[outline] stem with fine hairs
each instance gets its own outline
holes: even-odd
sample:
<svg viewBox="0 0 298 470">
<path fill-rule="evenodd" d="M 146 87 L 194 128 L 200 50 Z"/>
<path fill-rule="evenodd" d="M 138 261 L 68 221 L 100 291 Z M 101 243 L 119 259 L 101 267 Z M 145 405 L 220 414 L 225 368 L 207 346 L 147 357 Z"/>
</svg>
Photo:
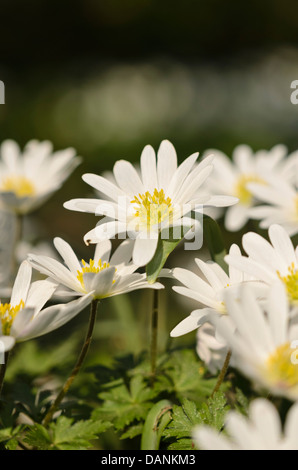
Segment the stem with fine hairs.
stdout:
<svg viewBox="0 0 298 470">
<path fill-rule="evenodd" d="M 53 417 L 53 416 L 61 402 L 67 393 L 74 380 L 78 374 L 88 352 L 91 341 L 96 319 L 97 309 L 98 303 L 98 299 L 94 299 L 91 304 L 88 330 L 86 336 L 84 343 L 77 361 L 70 375 L 64 384 L 60 392 L 56 398 L 54 402 L 47 413 L 44 419 L 42 424 L 45 426 L 49 424 Z"/>
</svg>

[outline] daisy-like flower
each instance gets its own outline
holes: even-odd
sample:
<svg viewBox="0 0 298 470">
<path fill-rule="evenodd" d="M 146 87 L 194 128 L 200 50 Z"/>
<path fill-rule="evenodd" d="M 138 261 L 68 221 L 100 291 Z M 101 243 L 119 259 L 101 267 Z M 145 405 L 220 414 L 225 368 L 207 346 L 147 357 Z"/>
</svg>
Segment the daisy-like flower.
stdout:
<svg viewBox="0 0 298 470">
<path fill-rule="evenodd" d="M 250 189 L 250 183 L 256 183 L 260 186 L 266 187 L 268 183 L 268 178 L 274 174 L 279 177 L 289 178 L 294 164 L 297 159 L 297 153 L 289 156 L 289 160 L 286 159 L 287 153 L 286 147 L 282 145 L 277 145 L 269 151 L 261 150 L 254 153 L 250 147 L 246 145 L 239 145 L 234 149 L 231 160 L 227 155 L 218 150 L 210 149 L 207 153 L 211 152 L 214 156 L 214 170 L 211 176 L 206 182 L 206 187 L 214 193 L 219 191 L 223 194 L 235 196 L 239 199 L 239 203 L 227 209 L 225 216 L 225 226 L 230 231 L 238 231 L 246 224 L 250 217 L 249 209 L 255 205 L 257 201 Z"/>
<path fill-rule="evenodd" d="M 200 450 L 298 450 L 298 404 L 293 404 L 287 414 L 285 423 L 283 427 L 278 412 L 272 403 L 262 398 L 257 398 L 249 404 L 248 418 L 233 410 L 228 412 L 225 422 L 226 435 L 217 432 L 209 426 L 203 425 L 196 426 L 193 431 L 193 440 Z"/>
<path fill-rule="evenodd" d="M 261 304 L 257 299 L 255 294 L 248 285 L 242 285 L 239 298 L 235 298 L 232 291 L 226 293 L 225 300 L 231 323 L 225 322 L 218 316 L 213 316 L 212 322 L 218 332 L 226 341 L 233 354 L 234 366 L 251 380 L 257 386 L 261 389 L 269 391 L 272 395 L 281 396 L 296 401 L 298 397 L 298 359 L 297 355 L 298 333 L 298 325 L 296 319 L 291 319 L 288 301 L 285 291 L 281 283 L 278 281 L 271 286 L 267 299 L 266 306 Z"/>
<path fill-rule="evenodd" d="M 251 209 L 249 213 L 250 218 L 260 220 L 260 228 L 267 229 L 273 224 L 278 224 L 282 225 L 290 236 L 292 236 L 298 233 L 298 186 L 295 182 L 291 182 L 284 180 L 280 177 L 271 177 L 268 181 L 268 185 L 264 186 L 256 183 L 249 184 L 248 187 L 252 194 L 259 200 L 261 204 Z M 298 164 L 295 172 L 298 174 Z"/>
<path fill-rule="evenodd" d="M 157 162 L 154 149 L 148 144 L 142 152 L 140 163 L 140 177 L 138 172 L 130 162 L 122 160 L 116 162 L 113 169 L 113 174 L 116 184 L 110 180 L 94 174 L 83 174 L 83 180 L 102 194 L 105 199 L 76 199 L 69 201 L 63 205 L 68 209 L 108 216 L 99 222 L 96 228 L 87 233 L 84 238 L 86 243 L 97 243 L 104 238 L 113 238 L 117 234 L 123 235 L 128 234 L 130 238 L 135 239 L 133 254 L 133 263 L 139 266 L 145 265 L 154 257 L 160 232 L 171 227 L 180 227 L 180 233 L 187 227 L 195 225 L 195 221 L 188 216 L 193 209 L 200 208 L 205 204 L 212 206 L 228 206 L 237 202 L 237 198 L 226 196 L 213 196 L 200 190 L 201 186 L 213 170 L 212 157 L 207 157 L 197 165 L 195 165 L 199 153 L 192 154 L 178 167 L 176 152 L 172 144 L 166 140 L 161 143 L 157 155 Z"/>
<path fill-rule="evenodd" d="M 25 147 L 22 153 L 17 143 L 11 140 L 5 140 L 0 147 L 0 204 L 3 209 L 9 211 L 19 214 L 26 214 L 36 209 L 48 199 L 54 192 L 60 188 L 62 184 L 81 161 L 74 149 L 70 148 L 61 151 L 53 152 L 52 144 L 48 141 L 41 142 L 34 140 L 29 141 Z"/>
<path fill-rule="evenodd" d="M 70 245 L 62 239 L 58 237 L 54 239 L 54 244 L 57 250 L 65 262 L 66 266 L 60 262 L 50 257 L 30 254 L 28 259 L 32 266 L 40 272 L 48 276 L 66 288 L 65 294 L 84 296 L 92 293 L 93 299 L 101 299 L 144 288 L 150 288 L 159 289 L 164 287 L 159 283 L 149 284 L 146 279 L 146 274 L 135 273 L 139 267 L 131 263 L 133 241 L 128 239 L 121 243 L 111 256 L 111 240 L 105 240 L 96 245 L 94 257 L 87 262 L 84 260 L 79 260 Z"/>
<path fill-rule="evenodd" d="M 199 309 L 192 311 L 190 315 L 179 323 L 171 332 L 171 336 L 175 337 L 183 335 L 197 328 L 207 321 L 210 314 L 216 312 L 217 314 L 227 316 L 227 311 L 224 299 L 225 290 L 231 289 L 236 290 L 244 282 L 250 282 L 258 292 L 258 295 L 264 295 L 264 285 L 256 280 L 257 278 L 245 274 L 239 269 L 229 268 L 229 275 L 216 263 L 212 261 L 206 262 L 199 259 L 194 259 L 200 269 L 206 280 L 189 270 L 182 268 L 174 268 L 172 272 L 172 276 L 183 284 L 183 286 L 173 286 L 173 291 L 197 301 L 201 305 Z M 234 244 L 230 249 L 230 254 L 236 259 L 242 255 L 238 246 Z"/>
<path fill-rule="evenodd" d="M 287 293 L 291 307 L 298 309 L 298 247 L 295 249 L 289 236 L 284 228 L 278 224 L 274 224 L 269 227 L 268 233 L 270 242 L 258 234 L 251 232 L 246 233 L 242 239 L 242 244 L 244 249 L 248 256 L 235 256 L 232 252 L 224 258 L 229 266 L 241 270 L 249 275 L 254 276 L 268 285 L 274 283 L 277 279 L 281 281 Z"/>
<path fill-rule="evenodd" d="M 57 287 L 57 283 L 49 279 L 31 283 L 32 269 L 28 262 L 24 261 L 20 267 L 13 286 L 10 303 L 0 303 L 0 352 L 8 351 L 18 342 L 34 338 L 50 332 L 65 324 L 86 307 L 92 300 L 92 295 L 87 295 L 66 304 L 54 305 L 49 307 L 43 308 L 49 299 L 51 298 Z"/>
</svg>

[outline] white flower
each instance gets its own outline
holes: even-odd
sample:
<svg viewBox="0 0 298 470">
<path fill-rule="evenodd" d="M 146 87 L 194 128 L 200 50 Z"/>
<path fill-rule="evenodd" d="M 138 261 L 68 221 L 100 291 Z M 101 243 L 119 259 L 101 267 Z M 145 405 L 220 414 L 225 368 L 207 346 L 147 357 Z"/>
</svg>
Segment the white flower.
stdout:
<svg viewBox="0 0 298 470">
<path fill-rule="evenodd" d="M 0 162 L 0 204 L 3 209 L 20 214 L 24 214 L 33 211 L 43 203 L 59 188 L 65 180 L 81 161 L 79 157 L 75 157 L 76 153 L 74 149 L 70 148 L 53 153 L 52 144 L 48 141 L 41 142 L 34 140 L 29 141 L 25 147 L 22 154 L 17 143 L 11 140 L 7 140 L 2 143 L 0 150 L 1 159 Z"/>
<path fill-rule="evenodd" d="M 10 303 L 0 303 L 0 352 L 8 351 L 14 346 L 15 342 L 23 341 L 43 335 L 63 325 L 71 319 L 87 306 L 92 301 L 92 296 L 88 295 L 66 304 L 55 305 L 42 309 L 57 288 L 57 283 L 49 279 L 31 283 L 32 268 L 28 262 L 24 261 L 20 267 L 13 286 Z"/>
<path fill-rule="evenodd" d="M 292 307 L 298 307 L 298 247 L 294 248 L 290 238 L 285 229 L 277 224 L 270 225 L 268 232 L 271 244 L 264 238 L 258 234 L 251 232 L 245 234 L 242 239 L 242 244 L 245 251 L 249 257 L 241 256 L 235 256 L 231 253 L 224 258 L 229 265 L 261 280 L 269 286 L 278 279 L 282 282 L 287 293 Z"/>
<path fill-rule="evenodd" d="M 53 279 L 60 284 L 68 289 L 68 294 L 84 296 L 92 292 L 93 298 L 100 299 L 144 288 L 154 288 L 159 289 L 164 287 L 159 283 L 149 284 L 146 279 L 146 274 L 135 273 L 138 267 L 131 263 L 133 240 L 127 240 L 123 241 L 111 256 L 111 240 L 105 240 L 96 245 L 94 259 L 90 259 L 88 263 L 83 260 L 80 262 L 69 244 L 60 238 L 54 238 L 54 244 L 57 250 L 65 262 L 66 266 L 58 261 L 49 257 L 31 254 L 29 255 L 28 260 L 34 268 Z"/>
<path fill-rule="evenodd" d="M 293 154 L 289 158 L 289 160 L 285 159 L 287 152 L 286 146 L 281 145 L 277 145 L 269 151 L 261 150 L 254 153 L 250 147 L 246 145 L 239 145 L 234 150 L 231 159 L 223 153 L 217 150 L 212 149 L 207 151 L 214 155 L 214 170 L 211 176 L 206 182 L 206 188 L 211 190 L 214 193 L 219 191 L 223 194 L 234 196 L 239 199 L 239 203 L 236 205 L 227 209 L 225 216 L 225 226 L 230 231 L 237 231 L 243 227 L 250 218 L 250 214 L 249 209 L 254 206 L 257 200 L 253 197 L 249 184 L 253 182 L 266 187 L 269 177 L 274 174 L 279 177 L 289 178 L 294 164 L 297 160 L 297 153 Z"/>
<path fill-rule="evenodd" d="M 258 301 L 255 294 L 247 285 L 243 284 L 240 290 L 240 298 L 235 298 L 232 291 L 226 293 L 225 300 L 231 323 L 225 322 L 218 316 L 213 316 L 212 320 L 218 332 L 226 341 L 233 354 L 234 366 L 250 379 L 260 388 L 278 396 L 282 396 L 292 400 L 298 400 L 298 359 L 297 355 L 298 333 L 297 321 L 291 319 L 287 297 L 284 289 L 281 283 L 278 281 L 271 286 L 265 309 Z"/>
<path fill-rule="evenodd" d="M 249 406 L 248 418 L 233 410 L 228 412 L 225 422 L 225 426 L 228 436 L 224 435 L 205 425 L 200 425 L 194 428 L 193 433 L 193 440 L 200 450 L 298 450 L 298 403 L 294 403 L 287 414 L 285 423 L 282 430 L 282 424 L 278 412 L 272 403 L 262 398 L 256 398 Z"/>
<path fill-rule="evenodd" d="M 264 186 L 256 183 L 251 183 L 247 186 L 251 192 L 261 203 L 265 203 L 252 208 L 249 212 L 250 218 L 261 220 L 260 227 L 266 229 L 273 224 L 278 224 L 282 225 L 289 235 L 292 236 L 298 233 L 298 192 L 296 184 L 286 181 L 279 177 L 271 177 L 268 181 L 268 185 Z M 298 164 L 295 172 L 298 174 Z"/>
<path fill-rule="evenodd" d="M 224 316 L 227 312 L 224 297 L 225 291 L 229 289 L 237 289 L 244 282 L 249 282 L 253 284 L 254 288 L 258 290 L 259 295 L 264 295 L 264 285 L 255 280 L 255 277 L 245 275 L 240 269 L 229 268 L 229 275 L 216 263 L 212 261 L 206 262 L 196 258 L 195 261 L 205 277 L 206 281 L 191 271 L 183 268 L 174 268 L 172 272 L 172 276 L 183 284 L 183 286 L 174 286 L 173 290 L 180 294 L 195 300 L 201 305 L 206 307 L 195 310 L 186 318 L 179 323 L 171 332 L 172 337 L 180 336 L 189 332 L 197 328 L 208 320 L 209 315 L 214 312 Z M 230 254 L 236 259 L 241 256 L 240 248 L 236 245 L 232 245 L 230 249 Z"/>
<path fill-rule="evenodd" d="M 76 199 L 69 201 L 63 205 L 68 209 L 108 216 L 100 221 L 96 228 L 87 233 L 84 238 L 86 243 L 96 243 L 104 238 L 112 238 L 117 234 L 123 235 L 128 234 L 130 238 L 134 238 L 133 260 L 134 264 L 141 266 L 145 265 L 151 260 L 155 253 L 160 232 L 171 227 L 186 227 L 193 226 L 196 222 L 188 216 L 193 209 L 200 208 L 205 204 L 212 206 L 227 206 L 237 202 L 237 198 L 225 196 L 212 196 L 199 190 L 201 186 L 213 170 L 212 157 L 207 157 L 195 167 L 195 163 L 198 157 L 198 153 L 193 154 L 178 166 L 176 152 L 172 144 L 165 140 L 161 144 L 157 154 L 157 162 L 154 149 L 149 145 L 145 147 L 142 153 L 140 162 L 141 176 L 130 162 L 122 160 L 116 162 L 113 169 L 113 173 L 116 183 L 95 174 L 83 174 L 83 180 L 104 195 L 104 199 Z"/>
<path fill-rule="evenodd" d="M 197 353 L 200 358 L 204 363 L 210 372 L 210 373 L 215 375 L 218 371 L 222 369 L 224 362 L 228 352 L 228 347 L 225 341 L 219 340 L 216 334 L 216 331 L 213 324 L 207 322 L 202 325 L 197 331 L 196 338 L 196 349 Z"/>
</svg>

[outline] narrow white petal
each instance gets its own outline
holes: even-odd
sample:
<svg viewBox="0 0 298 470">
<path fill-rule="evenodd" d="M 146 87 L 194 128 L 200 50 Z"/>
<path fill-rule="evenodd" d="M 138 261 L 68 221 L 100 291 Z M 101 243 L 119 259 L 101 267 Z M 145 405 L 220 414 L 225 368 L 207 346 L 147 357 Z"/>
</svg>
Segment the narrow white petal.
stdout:
<svg viewBox="0 0 298 470">
<path fill-rule="evenodd" d="M 156 158 L 154 149 L 148 144 L 143 150 L 141 156 L 141 169 L 142 179 L 145 191 L 153 192 L 155 188 L 158 188 L 157 174 L 156 163 Z"/>
<path fill-rule="evenodd" d="M 173 337 L 178 337 L 186 334 L 196 329 L 200 326 L 206 321 L 207 321 L 207 316 L 209 312 L 209 308 L 205 308 L 203 309 L 199 309 L 194 311 L 187 317 L 183 320 L 170 332 L 170 336 Z"/>
<path fill-rule="evenodd" d="M 30 307 L 34 308 L 37 312 L 43 308 L 46 303 L 52 296 L 57 289 L 58 283 L 50 279 L 46 280 L 36 281 L 32 283 L 29 290 L 27 299 L 26 303 L 26 307 Z"/>
<path fill-rule="evenodd" d="M 154 255 L 157 247 L 158 240 L 158 236 L 152 236 L 152 238 L 142 238 L 140 235 L 135 241 L 133 252 L 133 264 L 138 266 L 142 266 L 147 265 Z"/>
<path fill-rule="evenodd" d="M 100 259 L 103 262 L 108 262 L 110 258 L 111 248 L 112 250 L 112 244 L 111 242 L 108 238 L 107 240 L 103 240 L 96 244 L 94 258 L 95 263 L 97 266 Z"/>
<path fill-rule="evenodd" d="M 127 239 L 119 245 L 112 255 L 110 261 L 110 265 L 115 266 L 124 263 L 124 264 L 128 264 L 132 258 L 132 254 L 134 246 L 134 240 L 128 239 Z"/>
<path fill-rule="evenodd" d="M 118 198 L 125 197 L 126 197 L 126 193 L 121 190 L 118 186 L 112 183 L 108 180 L 98 175 L 92 174 L 85 174 L 81 177 L 86 183 L 93 187 L 113 200 L 117 202 Z"/>
<path fill-rule="evenodd" d="M 181 163 L 173 175 L 167 191 L 167 195 L 172 198 L 176 195 L 183 184 L 185 179 L 188 175 L 195 163 L 199 155 L 199 153 L 194 153 Z"/>
<path fill-rule="evenodd" d="M 16 342 L 14 337 L 12 336 L 7 336 L 9 335 L 1 336 L 0 334 L 0 366 L 3 362 L 4 364 L 4 357 L 2 357 L 3 353 L 4 353 L 11 350 L 14 347 L 15 343 Z"/>
<path fill-rule="evenodd" d="M 19 335 L 18 339 L 22 341 L 40 336 L 48 333 L 62 326 L 73 318 L 91 303 L 94 294 L 90 293 L 66 304 L 61 304 L 49 307 L 41 311 L 27 326 L 23 332 Z"/>
<path fill-rule="evenodd" d="M 274 224 L 269 229 L 268 233 L 271 241 L 274 248 L 281 258 L 285 260 L 286 263 L 289 267 L 293 262 L 296 266 L 297 260 L 295 254 L 294 248 L 290 238 L 284 228 L 278 225 Z"/>
<path fill-rule="evenodd" d="M 70 270 L 72 272 L 77 275 L 77 271 L 81 269 L 81 267 L 77 257 L 74 252 L 70 245 L 62 239 L 58 237 L 57 236 L 54 240 L 54 245 L 57 250 L 63 259 Z"/>
<path fill-rule="evenodd" d="M 132 197 L 132 198 L 140 193 L 141 195 L 145 192 L 143 184 L 136 170 L 130 162 L 124 160 L 120 160 L 115 163 L 113 171 L 116 180 L 118 185 L 124 192 Z"/>
<path fill-rule="evenodd" d="M 168 140 L 164 140 L 161 144 L 158 151 L 157 156 L 157 169 L 158 181 L 159 189 L 163 189 L 167 195 L 167 190 L 173 176 L 177 168 L 177 156 L 176 151 L 173 145 Z"/>
<path fill-rule="evenodd" d="M 248 207 L 241 204 L 237 204 L 228 208 L 225 217 L 225 226 L 229 231 L 234 232 L 239 230 L 245 225 L 248 220 Z"/>
<path fill-rule="evenodd" d="M 31 280 L 32 269 L 28 261 L 23 261 L 20 267 L 12 289 L 11 302 L 10 302 L 12 306 L 17 306 L 22 300 L 26 302 L 28 292 Z"/>
<path fill-rule="evenodd" d="M 272 403 L 265 399 L 259 398 L 252 402 L 249 408 L 249 412 L 250 418 L 252 423 L 255 427 L 259 436 L 262 436 L 262 440 L 264 443 L 267 449 L 272 449 L 276 448 L 279 443 L 281 436 L 282 431 L 281 426 L 279 415 L 276 409 Z"/>
</svg>

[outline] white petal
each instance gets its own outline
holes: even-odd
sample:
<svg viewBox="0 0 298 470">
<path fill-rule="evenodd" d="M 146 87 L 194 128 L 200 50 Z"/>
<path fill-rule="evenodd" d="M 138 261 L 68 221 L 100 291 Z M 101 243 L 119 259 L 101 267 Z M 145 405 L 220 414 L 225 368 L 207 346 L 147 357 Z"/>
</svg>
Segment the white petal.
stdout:
<svg viewBox="0 0 298 470">
<path fill-rule="evenodd" d="M 25 330 L 19 335 L 18 339 L 22 341 L 40 336 L 48 333 L 62 326 L 73 318 L 91 303 L 94 296 L 90 293 L 66 304 L 61 304 L 49 307 L 43 310 L 30 322 Z"/>
<path fill-rule="evenodd" d="M 113 200 L 117 202 L 119 197 L 121 198 L 126 197 L 126 193 L 122 191 L 119 187 L 115 185 L 105 178 L 102 177 L 98 175 L 92 174 L 85 174 L 81 177 L 85 182 L 93 187 Z"/>
<path fill-rule="evenodd" d="M 94 261 L 97 266 L 98 263 L 100 259 L 103 262 L 108 262 L 110 258 L 111 248 L 112 250 L 112 244 L 111 242 L 108 238 L 107 240 L 103 240 L 97 244 L 96 245 L 94 257 Z"/>
<path fill-rule="evenodd" d="M 170 183 L 167 191 L 167 195 L 172 198 L 176 195 L 183 184 L 186 177 L 187 177 L 199 155 L 199 153 L 194 153 L 185 160 L 180 164 L 172 177 L 172 179 Z"/>
<path fill-rule="evenodd" d="M 124 263 L 124 264 L 128 264 L 132 258 L 132 254 L 134 246 L 134 240 L 128 239 L 127 239 L 119 245 L 115 251 L 112 255 L 110 261 L 110 265 L 115 266 Z"/>
<path fill-rule="evenodd" d="M 93 273 L 85 273 L 83 276 L 84 280 L 84 284 L 87 291 L 94 291 L 94 297 L 98 298 L 102 298 L 106 296 L 110 293 L 112 287 L 115 274 L 115 267 L 109 267 L 95 274 Z"/>
<path fill-rule="evenodd" d="M 15 343 L 16 342 L 14 337 L 12 336 L 6 336 L 8 335 L 2 336 L 0 334 L 0 365 L 3 364 L 4 364 L 4 360 L 3 353 L 4 353 L 11 350 L 14 347 Z"/>
<path fill-rule="evenodd" d="M 81 266 L 73 250 L 69 244 L 62 239 L 58 237 L 57 236 L 54 240 L 54 245 L 57 250 L 63 259 L 70 270 L 72 272 L 77 275 L 77 271 L 81 271 Z"/>
<path fill-rule="evenodd" d="M 206 321 L 207 321 L 207 316 L 209 312 L 209 311 L 208 307 L 207 309 L 199 309 L 194 311 L 187 317 L 183 320 L 170 332 L 170 336 L 173 337 L 178 337 L 186 334 L 196 329 L 200 326 Z"/>
<path fill-rule="evenodd" d="M 265 399 L 259 398 L 252 402 L 249 408 L 249 413 L 252 423 L 256 428 L 258 435 L 262 436 L 262 439 L 267 449 L 274 449 L 278 444 L 281 438 L 281 425 L 279 415 L 276 409 L 272 403 Z"/>
<path fill-rule="evenodd" d="M 143 184 L 136 170 L 130 162 L 124 160 L 120 160 L 115 163 L 113 171 L 117 183 L 122 190 L 127 194 L 133 197 L 139 194 L 143 194 L 145 192 Z"/>
<path fill-rule="evenodd" d="M 143 238 L 142 239 L 140 235 L 135 241 L 133 252 L 133 264 L 138 266 L 142 266 L 147 265 L 154 255 L 157 247 L 158 241 L 158 236 L 152 236 L 152 238 Z"/>
<path fill-rule="evenodd" d="M 199 427 L 195 427 L 193 431 L 193 438 L 195 442 L 199 449 L 204 450 L 215 450 L 228 451 L 233 450 L 233 448 L 226 436 L 222 435 L 214 430 L 216 429 L 210 428 L 207 426 L 201 426 Z"/>
<path fill-rule="evenodd" d="M 36 281 L 31 284 L 28 294 L 26 305 L 26 307 L 30 307 L 34 308 L 37 312 L 43 308 L 46 303 L 52 296 L 57 289 L 58 283 L 50 279 L 45 280 Z"/>
<path fill-rule="evenodd" d="M 17 277 L 16 277 L 12 291 L 11 302 L 10 302 L 12 306 L 17 306 L 22 300 L 26 302 L 28 292 L 31 280 L 32 269 L 28 261 L 23 261 L 18 271 Z"/>
<path fill-rule="evenodd" d="M 141 167 L 142 179 L 145 191 L 153 192 L 155 188 L 158 188 L 157 174 L 156 163 L 156 159 L 154 149 L 148 144 L 143 150 L 141 156 Z"/>
<path fill-rule="evenodd" d="M 157 169 L 158 181 L 159 189 L 163 189 L 167 195 L 167 190 L 173 176 L 177 168 L 177 156 L 176 151 L 173 145 L 168 140 L 164 140 L 161 144 L 158 151 L 157 156 Z"/>
<path fill-rule="evenodd" d="M 248 207 L 241 204 L 237 204 L 228 208 L 228 209 L 225 216 L 225 226 L 228 230 L 232 232 L 240 230 L 246 223 L 248 220 Z"/>
</svg>

